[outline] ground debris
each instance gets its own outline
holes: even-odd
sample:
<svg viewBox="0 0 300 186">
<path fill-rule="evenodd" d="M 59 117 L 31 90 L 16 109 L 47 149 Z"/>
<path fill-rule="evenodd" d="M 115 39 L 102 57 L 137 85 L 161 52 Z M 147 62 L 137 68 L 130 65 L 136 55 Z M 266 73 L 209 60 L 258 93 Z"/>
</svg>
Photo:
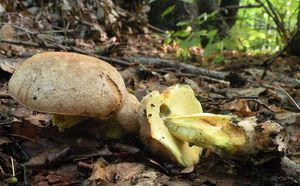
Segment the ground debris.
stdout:
<svg viewBox="0 0 300 186">
<path fill-rule="evenodd" d="M 244 53 L 224 51 L 225 60 L 217 65 L 204 58 L 202 48 L 191 48 L 193 59 L 183 64 L 184 59 L 175 55 L 179 47 L 174 44 L 166 45 L 148 31 L 146 13 L 148 7 L 139 7 L 143 14 L 135 14 L 125 7 L 138 8 L 133 6 L 116 3 L 112 0 L 98 1 L 72 1 L 68 0 L 38 3 L 37 1 L 17 1 L 0 1 L 1 16 L 0 31 L 0 182 L 6 184 L 13 175 L 11 157 L 14 159 L 19 185 L 27 184 L 36 185 L 90 185 L 94 184 L 111 185 L 251 185 L 299 185 L 300 145 L 300 117 L 299 113 L 300 99 L 299 64 L 300 58 L 292 56 L 280 57 L 273 63 L 265 78 L 261 79 L 264 70 L 258 66 L 270 56 L 255 56 Z M 8 94 L 7 82 L 19 64 L 32 55 L 40 52 L 53 50 L 79 52 L 105 59 L 112 63 L 121 73 L 128 91 L 136 96 L 139 100 L 152 91 L 157 90 L 162 91 L 172 85 L 180 83 L 190 85 L 201 102 L 205 112 L 221 114 L 233 114 L 243 117 L 256 116 L 260 122 L 270 120 L 278 123 L 285 128 L 290 137 L 288 144 L 288 152 L 283 153 L 283 158 L 273 157 L 261 165 L 256 165 L 221 158 L 206 149 L 198 165 L 184 169 L 178 166 L 152 159 L 136 135 L 129 135 L 119 141 L 103 139 L 105 121 L 97 125 L 92 121 L 86 121 L 71 129 L 60 132 L 52 124 L 50 115 L 32 111 L 15 102 Z"/>
</svg>

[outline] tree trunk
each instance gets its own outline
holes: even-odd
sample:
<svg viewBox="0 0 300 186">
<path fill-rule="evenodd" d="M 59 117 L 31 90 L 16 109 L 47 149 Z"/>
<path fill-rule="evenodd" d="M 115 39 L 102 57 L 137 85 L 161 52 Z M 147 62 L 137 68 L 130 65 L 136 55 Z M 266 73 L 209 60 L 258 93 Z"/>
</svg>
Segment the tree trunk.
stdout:
<svg viewBox="0 0 300 186">
<path fill-rule="evenodd" d="M 287 51 L 289 53 L 287 54 L 294 55 L 300 56 L 300 32 L 299 34 L 300 30 L 299 32 L 300 29 L 300 11 L 298 12 L 297 23 L 297 29 L 296 33 L 297 31 L 298 33 L 292 42 L 290 46 Z M 299 2 L 299 6 L 298 10 L 300 8 L 300 4 Z"/>
<path fill-rule="evenodd" d="M 192 4 L 190 3 L 185 3 L 180 0 L 158 0 L 150 4 L 151 8 L 148 17 L 150 24 L 165 30 L 178 30 L 183 29 L 176 26 L 177 22 L 191 20 L 196 18 L 200 15 L 204 13 L 210 14 L 218 10 L 219 12 L 214 16 L 210 18 L 204 23 L 200 25 L 192 25 L 194 30 L 208 30 L 217 29 L 219 34 L 220 38 L 226 37 L 231 27 L 235 24 L 238 8 L 233 7 L 239 5 L 240 0 L 222 0 L 220 4 L 218 0 L 194 0 Z M 163 12 L 170 7 L 174 8 L 168 15 L 162 16 Z M 219 10 L 221 7 L 222 11 Z"/>
</svg>

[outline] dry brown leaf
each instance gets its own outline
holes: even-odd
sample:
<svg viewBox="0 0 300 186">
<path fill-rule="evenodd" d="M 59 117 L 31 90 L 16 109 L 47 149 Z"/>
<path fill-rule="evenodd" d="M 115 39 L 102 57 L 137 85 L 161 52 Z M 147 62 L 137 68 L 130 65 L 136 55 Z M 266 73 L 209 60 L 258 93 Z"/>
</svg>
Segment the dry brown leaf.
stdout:
<svg viewBox="0 0 300 186">
<path fill-rule="evenodd" d="M 24 118 L 28 116 L 32 111 L 24 107 L 19 107 L 21 108 L 16 108 L 15 110 L 11 111 L 11 114 L 16 117 L 20 118 Z"/>
<path fill-rule="evenodd" d="M 260 87 L 249 87 L 245 89 L 235 88 L 231 88 L 226 91 L 226 95 L 230 98 L 239 97 L 249 97 L 253 98 L 251 97 L 257 98 L 260 94 L 266 90 L 266 88 Z"/>
<path fill-rule="evenodd" d="M 114 183 L 120 183 L 133 178 L 134 176 L 139 175 L 144 171 L 145 167 L 143 164 L 135 163 L 120 163 L 116 164 L 112 164 L 106 167 L 106 179 L 111 182 Z"/>
<path fill-rule="evenodd" d="M 4 25 L 3 25 L 0 30 L 0 39 L 7 40 L 12 40 L 14 37 L 15 32 L 12 26 L 8 23 Z M 0 51 L 9 52 L 9 49 L 10 51 L 12 45 L 11 44 L 1 43 L 0 44 Z"/>
<path fill-rule="evenodd" d="M 166 85 L 170 86 L 175 84 L 179 82 L 179 80 L 176 75 L 172 74 L 166 74 L 163 76 L 164 82 L 165 80 Z"/>
<path fill-rule="evenodd" d="M 0 137 L 0 145 L 7 144 L 12 142 L 9 138 L 5 137 Z"/>
<path fill-rule="evenodd" d="M 250 117 L 255 115 L 255 113 L 251 111 L 246 100 L 242 99 L 239 99 L 235 100 L 224 105 L 225 108 L 236 112 L 234 113 L 240 117 Z"/>
<path fill-rule="evenodd" d="M 51 185 L 62 186 L 66 186 L 70 185 L 71 179 L 71 178 L 67 176 L 62 174 L 58 174 L 57 172 L 50 172 L 47 177 L 48 181 Z"/>
<path fill-rule="evenodd" d="M 30 167 L 41 167 L 45 165 L 47 158 L 48 152 L 44 152 L 32 158 L 28 161 L 25 163 L 24 164 L 25 166 Z"/>
<path fill-rule="evenodd" d="M 66 158 L 69 153 L 70 149 L 70 147 L 68 146 L 62 146 L 64 147 L 59 147 L 49 150 L 47 150 L 43 152 L 32 158 L 23 165 L 26 165 L 28 167 L 39 167 L 52 166 L 59 163 L 60 162 Z"/>
<path fill-rule="evenodd" d="M 106 175 L 105 170 L 106 172 L 106 167 L 108 166 L 108 162 L 107 162 L 103 159 L 99 159 L 95 162 L 94 163 L 92 169 L 92 173 L 90 177 L 89 176 L 89 180 L 92 182 L 93 181 L 98 181 L 107 182 L 108 180 L 106 179 Z"/>
<path fill-rule="evenodd" d="M 0 69 L 4 71 L 12 74 L 16 69 L 18 65 L 19 65 L 21 61 L 24 61 L 22 60 L 15 60 L 11 59 L 1 58 L 0 61 Z"/>
<path fill-rule="evenodd" d="M 144 172 L 145 167 L 143 164 L 135 163 L 126 163 L 108 164 L 105 160 L 101 159 L 99 159 L 94 163 L 91 176 L 89 179 L 91 181 L 109 182 L 112 183 L 121 183 L 128 180 L 132 179 L 135 176 L 139 175 Z"/>
<path fill-rule="evenodd" d="M 12 40 L 14 38 L 15 32 L 14 28 L 10 25 L 12 24 L 6 23 L 8 24 L 3 25 L 0 30 L 0 39 L 8 40 Z"/>
<path fill-rule="evenodd" d="M 198 83 L 192 79 L 190 79 L 186 77 L 184 79 L 184 83 L 190 86 L 197 95 L 199 93 L 202 92 L 200 87 Z"/>
<path fill-rule="evenodd" d="M 191 173 L 193 172 L 195 167 L 193 166 L 195 165 L 191 165 L 183 169 L 180 173 L 184 174 Z"/>
<path fill-rule="evenodd" d="M 45 124 L 49 124 L 51 120 L 51 116 L 50 115 L 38 113 L 39 114 L 36 114 L 32 115 L 32 114 L 25 118 L 25 120 L 26 120 L 33 124 L 34 125 L 38 126 L 39 127 L 45 127 Z"/>
</svg>

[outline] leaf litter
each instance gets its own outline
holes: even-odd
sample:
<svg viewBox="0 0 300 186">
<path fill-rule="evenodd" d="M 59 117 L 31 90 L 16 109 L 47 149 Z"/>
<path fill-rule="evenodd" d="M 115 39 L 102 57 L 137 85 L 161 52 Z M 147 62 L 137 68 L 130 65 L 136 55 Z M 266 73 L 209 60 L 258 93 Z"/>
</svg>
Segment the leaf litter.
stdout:
<svg viewBox="0 0 300 186">
<path fill-rule="evenodd" d="M 192 168 L 184 169 L 178 166 L 152 159 L 137 137 L 130 135 L 118 141 L 101 139 L 101 127 L 93 125 L 89 122 L 80 124 L 74 128 L 61 133 L 51 124 L 51 117 L 46 114 L 33 112 L 1 94 L 0 114 L 0 181 L 8 184 L 7 180 L 12 176 L 12 167 L 10 157 L 14 158 L 17 176 L 20 183 L 36 185 L 74 185 L 78 184 L 153 185 L 159 184 L 166 185 L 232 185 L 247 184 L 270 185 L 295 185 L 299 182 L 300 174 L 299 168 L 300 136 L 300 124 L 299 105 L 300 101 L 299 84 L 299 57 L 290 57 L 278 58 L 264 80 L 259 79 L 264 71 L 256 66 L 266 60 L 267 56 L 251 56 L 240 53 L 231 53 L 224 51 L 226 58 L 222 64 L 209 64 L 206 68 L 214 70 L 234 72 L 224 79 L 220 80 L 194 74 L 175 68 L 159 68 L 154 65 L 135 62 L 128 66 L 116 66 L 124 78 L 128 91 L 132 93 L 140 100 L 147 94 L 154 90 L 163 91 L 166 87 L 179 83 L 190 84 L 206 111 L 213 113 L 235 114 L 242 117 L 259 116 L 263 120 L 271 119 L 283 125 L 290 135 L 289 150 L 282 158 L 276 157 L 261 165 L 256 166 L 219 158 L 210 151 L 206 151 L 199 164 Z M 160 39 L 155 38 L 147 28 L 145 14 L 135 15 L 121 6 L 114 4 L 111 0 L 90 2 L 76 2 L 64 0 L 59 11 L 55 9 L 55 2 L 40 6 L 32 1 L 14 1 L 12 6 L 4 1 L 0 2 L 1 18 L 8 23 L 1 23 L 0 40 L 20 41 L 30 43 L 0 43 L 0 87 L 1 93 L 7 93 L 7 81 L 18 65 L 26 58 L 38 52 L 54 50 L 47 48 L 45 44 L 54 44 L 56 50 L 64 51 L 66 46 L 75 47 L 93 54 L 104 55 L 113 58 L 125 59 L 137 56 L 149 56 L 157 58 L 166 58 L 176 61 L 175 55 L 176 47 L 172 45 L 165 47 Z M 201 50 L 192 55 L 199 55 L 198 61 L 191 63 L 196 66 L 203 65 Z M 39 43 L 38 47 L 31 45 L 31 43 Z M 16 9 L 22 12 L 15 13 Z"/>
</svg>

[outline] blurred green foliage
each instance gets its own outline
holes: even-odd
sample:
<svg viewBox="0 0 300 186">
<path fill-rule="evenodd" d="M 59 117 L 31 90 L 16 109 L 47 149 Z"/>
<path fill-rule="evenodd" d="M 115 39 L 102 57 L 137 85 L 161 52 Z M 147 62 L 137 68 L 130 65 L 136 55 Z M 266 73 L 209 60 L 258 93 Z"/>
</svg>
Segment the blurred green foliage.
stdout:
<svg viewBox="0 0 300 186">
<path fill-rule="evenodd" d="M 300 2 L 297 0 L 269 0 L 269 4 L 266 0 L 257 1 L 257 0 L 240 0 L 240 6 L 247 6 L 239 9 L 236 23 L 230 30 L 228 35 L 221 40 L 217 38 L 218 36 L 216 29 L 208 30 L 194 30 L 192 25 L 199 25 L 203 24 L 207 21 L 213 20 L 217 12 L 214 12 L 210 14 L 205 13 L 199 16 L 194 20 L 184 21 L 177 24 L 182 29 L 178 31 L 168 31 L 168 36 L 165 42 L 170 44 L 173 40 L 177 42 L 181 48 L 180 55 L 185 58 L 189 58 L 189 48 L 193 46 L 200 46 L 201 40 L 205 37 L 207 41 L 204 54 L 206 57 L 224 50 L 236 50 L 251 53 L 273 53 L 279 50 L 287 41 L 292 34 L 297 28 L 297 19 Z M 164 16 L 169 13 L 174 9 L 174 5 L 167 9 L 162 16 Z M 272 13 L 276 14 L 278 19 L 277 24 Z M 247 7 L 249 5 L 261 5 L 257 7 Z M 217 56 L 219 62 L 224 58 Z M 280 24 L 284 29 L 278 29 Z"/>
<path fill-rule="evenodd" d="M 281 23 L 285 29 L 287 33 L 281 33 L 278 31 L 278 27 L 274 21 L 266 11 L 263 7 L 246 9 L 240 9 L 238 13 L 238 19 L 235 25 L 231 30 L 230 35 L 239 36 L 239 41 L 241 49 L 248 51 L 252 51 L 261 53 L 272 52 L 278 51 L 280 47 L 286 44 L 288 38 L 283 37 L 285 36 L 290 37 L 296 29 L 297 19 L 299 7 L 299 0 L 269 0 L 273 6 L 273 10 L 277 13 Z M 241 0 L 241 5 L 253 4 L 257 4 L 257 0 Z M 262 0 L 261 2 L 268 8 L 270 8 L 266 1 Z"/>
</svg>

